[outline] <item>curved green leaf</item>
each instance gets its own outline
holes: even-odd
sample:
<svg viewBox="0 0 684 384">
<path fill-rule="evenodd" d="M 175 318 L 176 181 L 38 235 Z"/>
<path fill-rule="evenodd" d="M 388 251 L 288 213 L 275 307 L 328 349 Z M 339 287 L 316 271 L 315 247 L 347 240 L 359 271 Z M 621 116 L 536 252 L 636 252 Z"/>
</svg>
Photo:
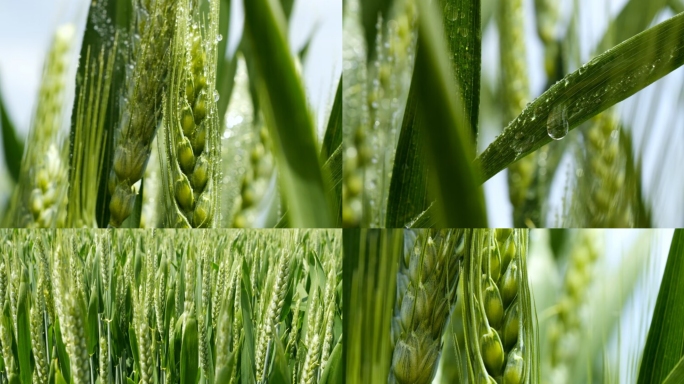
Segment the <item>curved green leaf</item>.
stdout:
<svg viewBox="0 0 684 384">
<path fill-rule="evenodd" d="M 529 105 L 475 161 L 475 165 L 481 167 L 483 174 L 483 180 L 487 180 L 511 164 L 552 141 L 551 136 L 560 139 L 571 130 L 595 115 L 632 95 L 681 66 L 684 62 L 684 14 L 680 14 L 654 27 L 649 29 L 605 52 L 558 82 Z"/>
<path fill-rule="evenodd" d="M 14 181 L 17 182 L 19 178 L 21 162 L 23 156 L 24 144 L 17 135 L 15 126 L 13 124 L 8 114 L 3 101 L 3 96 L 0 88 L 0 128 L 2 131 L 2 136 L 4 156 L 9 173 Z"/>
<path fill-rule="evenodd" d="M 684 295 L 684 229 L 675 229 L 663 277 L 655 307 L 653 317 L 644 349 L 637 383 L 661 383 L 684 355 L 684 300 L 681 299 Z"/>
<path fill-rule="evenodd" d="M 332 225 L 332 206 L 329 201 L 319 160 L 317 143 L 313 121 L 309 112 L 302 82 L 296 70 L 287 39 L 283 10 L 274 1 L 264 0 L 244 0 L 246 31 L 251 41 L 259 77 L 257 81 L 259 96 L 264 114 L 273 138 L 275 151 L 282 190 L 287 202 L 291 224 L 296 227 L 328 227 Z"/>
</svg>

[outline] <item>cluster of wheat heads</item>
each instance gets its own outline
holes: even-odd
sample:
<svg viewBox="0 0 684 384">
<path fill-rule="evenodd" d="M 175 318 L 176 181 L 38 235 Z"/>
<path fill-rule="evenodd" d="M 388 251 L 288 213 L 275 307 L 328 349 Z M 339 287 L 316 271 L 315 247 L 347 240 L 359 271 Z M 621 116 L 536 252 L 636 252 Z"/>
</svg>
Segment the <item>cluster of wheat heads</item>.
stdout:
<svg viewBox="0 0 684 384">
<path fill-rule="evenodd" d="M 132 230 L 128 231 L 87 230 L 3 230 L 0 234 L 0 294 L 3 310 L 0 316 L 1 381 L 13 383 L 245 383 L 286 382 L 307 384 L 329 382 L 337 372 L 342 350 L 341 301 L 341 233 L 335 230 L 219 231 Z"/>
</svg>

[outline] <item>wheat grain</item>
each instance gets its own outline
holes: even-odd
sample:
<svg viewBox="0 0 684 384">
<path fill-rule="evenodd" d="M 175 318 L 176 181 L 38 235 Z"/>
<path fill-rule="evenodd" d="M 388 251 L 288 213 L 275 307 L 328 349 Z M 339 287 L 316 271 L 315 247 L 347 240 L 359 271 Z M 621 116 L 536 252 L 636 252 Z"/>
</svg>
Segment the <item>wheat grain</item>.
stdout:
<svg viewBox="0 0 684 384">
<path fill-rule="evenodd" d="M 445 326 L 455 303 L 460 260 L 463 256 L 463 231 L 457 230 L 431 231 L 427 230 L 407 231 L 404 251 L 397 274 L 397 283 L 395 309 L 392 321 L 392 339 L 393 353 L 389 379 L 389 383 L 429 383 L 433 379 L 442 347 L 441 341 Z"/>
<path fill-rule="evenodd" d="M 218 125 L 216 103 L 218 94 L 214 88 L 215 80 L 218 4 L 215 0 L 210 2 L 211 9 L 207 26 L 202 28 L 198 22 L 200 12 L 199 8 L 178 7 L 177 28 L 172 40 L 173 62 L 170 69 L 171 76 L 169 91 L 165 94 L 164 111 L 164 134 L 161 142 L 169 162 L 162 179 L 165 189 L 168 193 L 167 209 L 170 213 L 169 221 L 173 226 L 190 227 L 208 227 L 219 220 L 215 210 L 218 205 L 218 164 L 220 157 Z"/>
<path fill-rule="evenodd" d="M 470 377 L 479 382 L 525 383 L 534 381 L 531 375 L 536 369 L 537 363 L 531 352 L 536 340 L 535 330 L 531 307 L 531 300 L 527 281 L 526 266 L 527 232 L 523 230 L 501 230 L 495 233 L 491 230 L 473 230 L 468 240 L 466 261 L 464 267 L 464 309 L 466 349 Z"/>
</svg>

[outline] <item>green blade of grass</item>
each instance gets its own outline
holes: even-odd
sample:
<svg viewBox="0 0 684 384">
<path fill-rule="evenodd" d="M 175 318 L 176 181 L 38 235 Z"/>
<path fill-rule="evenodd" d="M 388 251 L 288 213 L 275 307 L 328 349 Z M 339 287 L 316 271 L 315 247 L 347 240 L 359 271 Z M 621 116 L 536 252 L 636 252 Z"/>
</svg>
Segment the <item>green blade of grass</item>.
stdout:
<svg viewBox="0 0 684 384">
<path fill-rule="evenodd" d="M 420 72 L 414 71 L 411 88 L 409 94 L 396 153 L 389 194 L 386 227 L 404 227 L 428 209 L 430 202 L 428 195 L 428 178 L 425 143 L 426 121 L 419 118 L 416 110 L 419 106 L 416 83 L 422 81 Z M 480 12 L 480 1 L 450 0 L 443 0 L 439 3 L 444 10 L 443 19 L 444 34 L 447 38 L 448 50 L 453 78 L 459 85 L 462 107 L 461 113 L 468 118 L 473 135 L 477 133 L 480 85 L 480 53 L 481 49 Z"/>
<path fill-rule="evenodd" d="M 259 92 L 263 111 L 272 134 L 283 193 L 287 201 L 290 223 L 296 227 L 327 227 L 332 225 L 332 207 L 327 197 L 324 179 L 319 162 L 314 126 L 308 108 L 301 80 L 297 73 L 287 40 L 284 14 L 278 4 L 269 0 L 244 0 L 246 29 L 251 41 L 259 77 Z"/>
<path fill-rule="evenodd" d="M 418 1 L 420 15 L 418 45 L 415 68 L 416 75 L 411 85 L 416 87 L 417 103 L 417 119 L 424 121 L 426 142 L 429 146 L 428 156 L 429 188 L 436 205 L 437 223 L 447 227 L 487 227 L 483 193 L 479 185 L 479 176 L 471 161 L 474 157 L 474 148 L 470 130 L 469 117 L 464 111 L 464 104 L 450 70 L 445 41 L 440 30 L 439 13 L 427 0 Z"/>
<path fill-rule="evenodd" d="M 2 131 L 2 137 L 5 162 L 10 175 L 15 182 L 18 181 L 20 172 L 21 160 L 23 157 L 24 144 L 17 135 L 15 127 L 11 120 L 4 104 L 2 92 L 0 88 L 0 127 Z"/>
<path fill-rule="evenodd" d="M 475 161 L 483 170 L 483 180 L 487 180 L 517 160 L 531 153 L 552 141 L 549 130 L 558 138 L 562 138 L 563 127 L 571 130 L 592 117 L 641 90 L 684 64 L 684 14 L 680 14 L 635 36 L 602 54 L 558 82 L 529 105 Z"/>
<path fill-rule="evenodd" d="M 637 383 L 659 383 L 663 381 L 677 364 L 684 354 L 684 302 L 682 298 L 684 294 L 684 230 L 676 229 L 673 236 L 663 277 L 655 307 L 653 317 L 644 349 Z"/>
</svg>

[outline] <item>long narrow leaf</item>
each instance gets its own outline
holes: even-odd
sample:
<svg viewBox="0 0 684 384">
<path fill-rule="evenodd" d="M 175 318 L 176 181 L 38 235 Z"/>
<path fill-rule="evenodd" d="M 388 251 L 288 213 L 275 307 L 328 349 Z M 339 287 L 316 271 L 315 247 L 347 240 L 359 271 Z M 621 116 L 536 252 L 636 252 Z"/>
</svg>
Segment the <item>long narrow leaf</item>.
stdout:
<svg viewBox="0 0 684 384">
<path fill-rule="evenodd" d="M 476 170 L 470 159 L 474 158 L 473 140 L 471 136 L 469 116 L 464 111 L 464 105 L 450 71 L 445 41 L 439 28 L 439 13 L 427 0 L 418 1 L 420 14 L 418 46 L 415 69 L 416 75 L 413 80 L 418 101 L 417 118 L 423 120 L 426 128 L 426 142 L 429 146 L 428 156 L 429 182 L 430 191 L 435 200 L 439 224 L 449 227 L 486 227 L 486 215 L 483 196 Z"/>
<path fill-rule="evenodd" d="M 386 223 L 386 227 L 404 227 L 428 208 L 430 204 L 428 193 L 427 153 L 424 142 L 424 137 L 426 128 L 424 120 L 417 118 L 417 89 L 415 85 L 421 75 L 414 71 L 413 80 L 405 111 L 391 180 Z M 453 77 L 459 86 L 460 96 L 463 101 L 461 113 L 468 117 L 472 133 L 477 135 L 480 85 L 480 54 L 481 48 L 480 1 L 450 0 L 443 0 L 439 3 L 444 10 L 442 22 L 447 43 Z"/>
<path fill-rule="evenodd" d="M 684 355 L 684 300 L 681 299 L 684 295 L 684 230 L 678 228 L 674 233 L 663 277 L 655 307 L 653 317 L 644 349 L 637 383 L 661 383 Z"/>
<path fill-rule="evenodd" d="M 290 223 L 296 227 L 326 227 L 332 225 L 332 208 L 327 198 L 324 180 L 319 162 L 314 126 L 308 108 L 301 80 L 297 73 L 287 39 L 284 14 L 274 1 L 264 0 L 244 0 L 246 30 L 251 40 L 259 76 L 259 93 L 264 113 L 274 139 L 275 149 L 282 189 L 288 204 Z"/>
<path fill-rule="evenodd" d="M 483 180 L 487 180 L 509 165 L 555 139 L 561 139 L 570 131 L 590 118 L 641 90 L 684 64 L 684 12 L 645 31 L 602 54 L 558 82 L 529 105 L 477 159 L 475 163 L 480 166 L 483 172 Z"/>
<path fill-rule="evenodd" d="M 7 167 L 12 178 L 15 182 L 18 181 L 20 172 L 21 160 L 23 157 L 24 144 L 17 135 L 16 129 L 9 116 L 5 107 L 2 93 L 0 88 L 0 128 L 2 131 L 2 135 L 4 159 Z"/>
</svg>

